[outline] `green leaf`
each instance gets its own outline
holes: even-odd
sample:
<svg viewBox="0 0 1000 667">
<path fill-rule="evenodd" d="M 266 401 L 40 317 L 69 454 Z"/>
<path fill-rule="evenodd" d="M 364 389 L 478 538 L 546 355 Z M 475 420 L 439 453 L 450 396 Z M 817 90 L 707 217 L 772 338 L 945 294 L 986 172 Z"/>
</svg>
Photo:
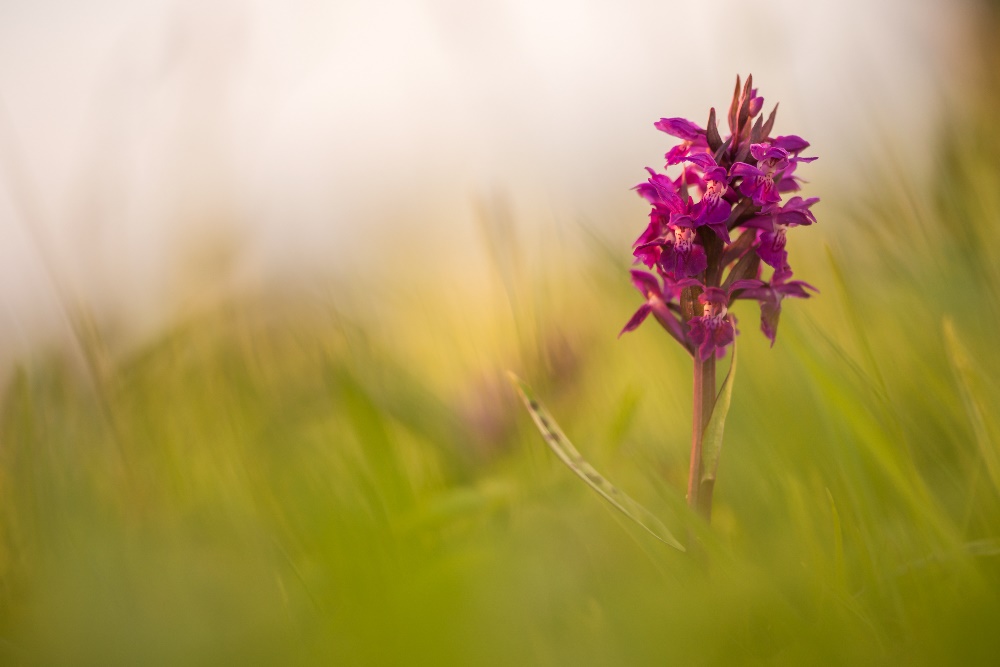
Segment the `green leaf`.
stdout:
<svg viewBox="0 0 1000 667">
<path fill-rule="evenodd" d="M 702 450 L 702 483 L 715 481 L 722 445 L 725 423 L 731 402 L 732 389 L 736 370 L 737 355 L 736 344 L 734 339 L 731 363 L 730 368 L 719 392 L 708 424 L 703 435 Z"/>
<path fill-rule="evenodd" d="M 587 484 L 626 516 L 634 521 L 659 540 L 680 551 L 687 550 L 655 516 L 624 493 L 596 471 L 582 456 L 562 432 L 547 410 L 540 404 L 527 384 L 510 372 L 511 381 L 546 442 L 559 459 Z"/>
</svg>

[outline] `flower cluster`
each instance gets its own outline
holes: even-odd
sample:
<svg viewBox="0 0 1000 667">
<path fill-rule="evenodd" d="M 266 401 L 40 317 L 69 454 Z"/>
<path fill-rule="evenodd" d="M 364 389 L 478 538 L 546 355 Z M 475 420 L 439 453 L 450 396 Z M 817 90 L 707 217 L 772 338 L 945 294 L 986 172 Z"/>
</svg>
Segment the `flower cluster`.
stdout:
<svg viewBox="0 0 1000 667">
<path fill-rule="evenodd" d="M 636 260 L 655 272 L 632 270 L 633 283 L 646 299 L 621 332 L 634 330 L 651 314 L 687 351 L 703 360 L 722 355 L 735 336 L 735 318 L 728 310 L 734 299 L 753 299 L 760 303 L 762 332 L 774 343 L 783 298 L 790 297 L 806 298 L 815 287 L 793 279 L 785 248 L 787 229 L 817 222 L 811 210 L 818 198 L 782 197 L 799 190 L 798 165 L 817 159 L 800 155 L 810 144 L 796 135 L 770 137 L 778 105 L 765 120 L 761 112 L 764 99 L 758 96 L 749 76 L 742 88 L 738 77 L 728 115 L 729 137 L 723 138 L 718 131 L 715 108 L 711 109 L 706 129 L 682 118 L 663 118 L 654 127 L 682 141 L 666 153 L 666 168 L 681 168 L 675 179 L 647 167 L 649 179 L 634 188 L 651 206 L 648 226 L 633 246 Z"/>
</svg>

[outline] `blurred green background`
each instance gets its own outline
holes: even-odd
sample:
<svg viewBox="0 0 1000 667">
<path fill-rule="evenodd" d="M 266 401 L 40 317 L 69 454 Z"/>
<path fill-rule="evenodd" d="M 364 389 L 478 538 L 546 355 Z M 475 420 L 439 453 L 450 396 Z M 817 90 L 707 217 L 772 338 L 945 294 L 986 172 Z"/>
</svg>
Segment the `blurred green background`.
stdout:
<svg viewBox="0 0 1000 667">
<path fill-rule="evenodd" d="M 627 281 L 629 245 L 643 221 L 625 224 L 613 242 L 580 226 L 574 237 L 523 237 L 501 200 L 482 206 L 481 240 L 492 267 L 487 284 L 429 271 L 373 273 L 305 292 L 266 288 L 192 308 L 141 348 L 122 347 L 81 308 L 72 308 L 73 344 L 23 361 L 3 392 L 0 431 L 0 664 L 630 665 L 635 664 L 992 664 L 1000 653 L 1000 354 L 1000 265 L 993 256 L 1000 243 L 1000 61 L 985 38 L 980 93 L 957 103 L 934 137 L 922 137 L 934 168 L 929 187 L 899 167 L 871 167 L 869 191 L 841 197 L 825 189 L 817 226 L 790 235 L 791 255 L 799 276 L 821 288 L 816 299 L 787 302 L 776 346 L 769 350 L 753 309 L 739 304 L 741 359 L 720 468 L 713 525 L 707 530 L 684 506 L 690 402 L 690 363 L 663 332 L 649 325 L 618 341 L 614 336 L 640 301 Z M 706 545 L 707 568 L 660 544 L 622 518 L 574 477 L 545 447 L 504 378 L 509 368 L 528 379 L 581 451 L 595 466 L 682 536 L 693 530 Z"/>
</svg>

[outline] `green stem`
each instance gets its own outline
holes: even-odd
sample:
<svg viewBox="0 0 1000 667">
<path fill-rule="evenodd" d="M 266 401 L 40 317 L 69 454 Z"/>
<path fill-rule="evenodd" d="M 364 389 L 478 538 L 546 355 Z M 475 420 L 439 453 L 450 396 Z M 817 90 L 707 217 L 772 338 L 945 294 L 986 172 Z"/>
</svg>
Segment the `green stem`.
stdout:
<svg viewBox="0 0 1000 667">
<path fill-rule="evenodd" d="M 715 355 L 704 361 L 700 360 L 696 355 L 694 361 L 693 386 L 693 397 L 692 442 L 687 495 L 688 504 L 709 523 L 711 515 L 713 483 L 702 483 L 703 471 L 702 443 L 705 430 L 712 413 L 716 397 L 715 376 Z"/>
</svg>

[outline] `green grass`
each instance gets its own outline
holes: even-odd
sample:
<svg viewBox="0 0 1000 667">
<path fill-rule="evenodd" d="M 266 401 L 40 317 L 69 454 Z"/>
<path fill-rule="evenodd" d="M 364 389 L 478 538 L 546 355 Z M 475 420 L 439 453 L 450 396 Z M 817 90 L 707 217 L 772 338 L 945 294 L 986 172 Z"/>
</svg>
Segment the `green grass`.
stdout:
<svg viewBox="0 0 1000 667">
<path fill-rule="evenodd" d="M 774 350 L 756 330 L 756 312 L 739 305 L 741 358 L 719 470 L 712 530 L 705 530 L 684 506 L 691 371 L 676 345 L 651 325 L 618 341 L 616 331 L 639 302 L 625 280 L 625 245 L 618 265 L 592 255 L 541 274 L 505 271 L 497 293 L 440 297 L 432 280 L 418 283 L 377 312 L 251 297 L 179 323 L 141 350 L 112 354 L 90 341 L 88 372 L 57 354 L 23 366 L 5 390 L 0 431 L 0 664 L 388 664 L 563 665 L 698 664 L 990 664 L 1000 650 L 1000 390 L 996 332 L 1000 329 L 1000 273 L 992 256 L 1000 238 L 996 139 L 952 143 L 936 189 L 909 184 L 852 211 L 830 200 L 817 209 L 822 225 L 792 235 L 799 274 L 823 290 L 814 300 L 789 302 Z M 507 368 L 526 376 L 587 460 L 681 536 L 697 533 L 706 545 L 708 568 L 662 544 L 607 506 L 549 452 L 504 379 Z"/>
</svg>

